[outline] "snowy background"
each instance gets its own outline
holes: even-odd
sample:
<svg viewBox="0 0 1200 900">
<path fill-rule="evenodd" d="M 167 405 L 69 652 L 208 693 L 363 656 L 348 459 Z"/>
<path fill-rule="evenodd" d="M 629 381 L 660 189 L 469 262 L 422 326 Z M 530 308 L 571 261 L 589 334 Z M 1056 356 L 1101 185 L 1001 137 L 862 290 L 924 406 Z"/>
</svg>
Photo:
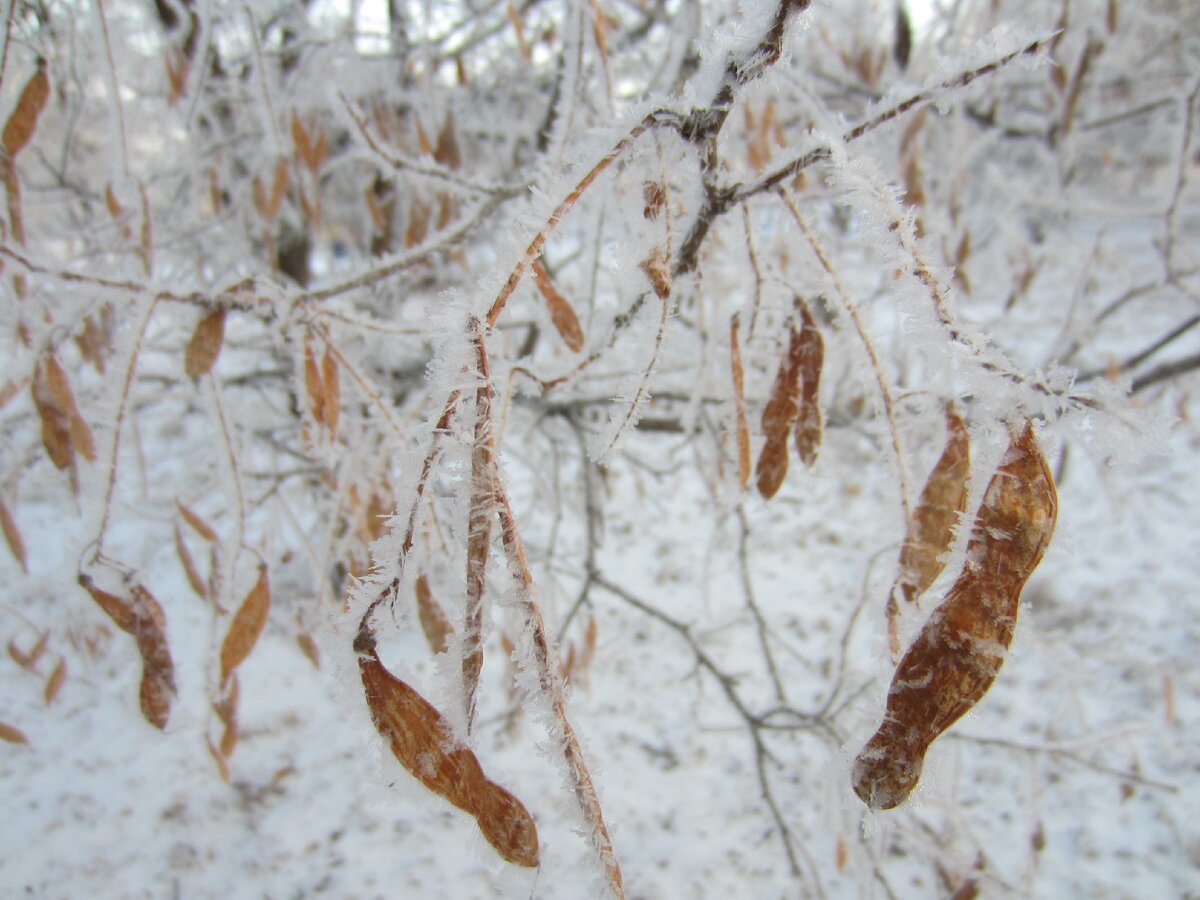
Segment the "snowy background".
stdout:
<svg viewBox="0 0 1200 900">
<path fill-rule="evenodd" d="M 0 111 L 10 116 L 39 57 L 47 59 L 52 92 L 17 166 L 3 245 L 0 492 L 9 521 L 0 555 L 1 722 L 13 730 L 0 745 L 0 895 L 8 897 L 587 897 L 608 895 L 554 735 L 524 669 L 532 665 L 499 539 L 492 541 L 481 704 L 471 744 L 489 777 L 517 795 L 537 821 L 542 864 L 534 871 L 502 862 L 469 817 L 422 787 L 395 760 L 371 722 L 351 645 L 368 603 L 391 577 L 410 507 L 419 525 L 397 599 L 373 619 L 383 662 L 443 711 L 460 704 L 461 641 L 434 655 L 419 625 L 413 581 L 423 573 L 452 622 L 461 618 L 474 406 L 453 422 L 420 500 L 419 473 L 449 390 L 474 394 L 467 315 L 484 315 L 533 236 L 614 145 L 620 158 L 583 191 L 546 245 L 544 260 L 587 335 L 580 353 L 565 346 L 528 274 L 487 337 L 502 467 L 544 615 L 567 674 L 569 719 L 580 736 L 630 897 L 1200 897 L 1200 530 L 1200 409 L 1195 398 L 1200 348 L 1200 16 L 1185 3 L 966 3 L 915 7 L 900 19 L 891 3 L 820 4 L 789 19 L 779 62 L 737 87 L 713 166 L 676 129 L 657 126 L 621 144 L 651 110 L 703 107 L 762 42 L 781 4 L 589 2 L 337 6 L 206 8 L 181 3 L 25 6 L 8 15 Z M 893 670 L 884 609 L 910 502 L 942 448 L 941 403 L 954 397 L 971 425 L 974 505 L 1003 453 L 1009 416 L 1031 415 L 1060 492 L 1056 537 L 1025 590 L 1015 639 L 995 686 L 931 749 L 918 791 L 895 812 L 869 812 L 850 789 L 850 764 L 879 722 Z M 738 316 L 753 453 L 795 292 L 811 300 L 824 335 L 823 444 L 811 470 L 797 460 L 770 502 L 738 483 L 728 326 Z M 140 714 L 138 650 L 78 585 L 79 573 L 127 573 L 162 602 L 178 693 L 162 732 Z M 261 563 L 270 570 L 271 616 L 238 675 L 238 745 L 218 760 L 219 650 Z M 48 357 L 60 360 L 96 442 L 96 459 L 52 466 L 31 385 Z M 710 184 L 748 185 L 820 146 L 830 153 L 785 184 L 813 238 L 770 190 L 717 214 L 693 267 L 679 265 Z M 320 422 L 305 374 L 305 346 L 329 351 L 340 376 L 340 425 Z M 184 351 L 204 311 L 228 306 L 223 348 L 210 375 L 186 377 Z M 936 584 L 898 623 L 910 641 L 963 565 L 964 527 Z M 672 296 L 659 301 L 641 267 L 656 247 L 677 266 Z M 309 166 L 291 120 L 328 134 L 328 158 Z M 936 318 L 922 260 L 966 337 L 957 341 Z M 850 140 L 846 134 L 920 92 L 917 108 Z M 1038 49 L 964 85 L 954 81 L 1037 42 Z M 897 413 L 897 456 L 868 340 Z M 281 159 L 290 172 L 278 210 L 265 198 Z M 648 182 L 667 186 L 662 213 L 648 215 Z M 183 519 L 180 502 L 214 529 L 211 541 Z M 163 71 L 191 60 L 177 89 Z M 188 582 L 181 543 L 207 594 Z M 85 335 L 105 330 L 97 364 Z M 901 62 L 902 19 L 913 32 Z"/>
</svg>

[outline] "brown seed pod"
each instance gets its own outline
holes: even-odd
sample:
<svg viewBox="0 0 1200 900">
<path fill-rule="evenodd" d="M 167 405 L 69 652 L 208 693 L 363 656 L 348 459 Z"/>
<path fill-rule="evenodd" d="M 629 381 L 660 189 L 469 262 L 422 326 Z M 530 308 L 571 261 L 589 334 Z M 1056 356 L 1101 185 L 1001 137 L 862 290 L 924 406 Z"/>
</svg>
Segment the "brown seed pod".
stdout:
<svg viewBox="0 0 1200 900">
<path fill-rule="evenodd" d="M 913 512 L 900 553 L 899 568 L 893 591 L 899 590 L 906 601 L 913 602 L 934 582 L 946 565 L 942 559 L 953 541 L 953 529 L 966 508 L 970 470 L 970 435 L 965 423 L 951 403 L 945 411 L 947 437 L 945 447 L 924 485 L 916 508 Z"/>
<path fill-rule="evenodd" d="M 801 331 L 791 320 L 788 327 L 788 347 L 780 362 L 768 401 L 763 411 L 761 422 L 766 441 L 758 461 L 756 473 L 758 490 L 764 499 L 773 498 L 787 474 L 787 436 L 799 413 L 801 367 L 803 347 Z"/>
<path fill-rule="evenodd" d="M 217 540 L 217 536 L 214 530 L 208 525 L 206 521 L 181 502 L 177 501 L 177 507 L 184 521 L 199 535 L 205 540 L 214 544 Z"/>
<path fill-rule="evenodd" d="M 15 744 L 28 744 L 29 740 L 25 734 L 15 727 L 0 721 L 0 740 Z"/>
<path fill-rule="evenodd" d="M 566 298 L 556 287 L 540 261 L 536 259 L 532 266 L 535 284 L 542 296 L 546 304 L 555 328 L 565 344 L 575 353 L 583 349 L 585 339 L 579 320 L 572 306 Z"/>
<path fill-rule="evenodd" d="M 422 574 L 415 581 L 415 591 L 419 621 L 429 646 L 434 653 L 442 653 L 447 649 L 449 636 L 454 630 L 441 606 L 433 595 L 426 575 Z"/>
<path fill-rule="evenodd" d="M 21 566 L 22 570 L 28 573 L 28 568 L 26 548 L 15 519 L 4 500 L 0 496 L 0 528 L 3 532 L 7 544 L 12 554 Z"/>
<path fill-rule="evenodd" d="M 16 105 L 5 124 L 0 142 L 10 161 L 30 142 L 36 128 L 38 119 L 46 104 L 49 95 L 50 85 L 46 70 L 46 61 L 39 58 L 36 71 L 24 87 Z"/>
<path fill-rule="evenodd" d="M 1006 456 L 989 483 L 978 514 L 962 572 L 946 599 L 932 614 L 900 662 L 890 685 L 884 721 L 857 757 L 852 773 L 853 788 L 862 801 L 874 809 L 890 809 L 905 801 L 918 782 L 927 749 L 934 740 L 981 699 L 996 678 L 1013 636 L 1021 591 L 1043 555 L 1053 532 L 1057 510 L 1057 499 L 1052 477 L 1036 443 L 1029 421 L 1013 431 Z"/>
<path fill-rule="evenodd" d="M 331 440 L 336 437 L 337 428 L 340 414 L 340 379 L 337 361 L 331 350 L 327 345 L 322 361 L 323 403 L 322 419 L 329 432 Z"/>
<path fill-rule="evenodd" d="M 214 365 L 223 345 L 226 315 L 227 311 L 225 307 L 220 307 L 207 315 L 199 321 L 187 345 L 185 352 L 185 371 L 189 378 L 196 380 L 209 373 Z"/>
<path fill-rule="evenodd" d="M 143 663 L 143 671 L 139 694 L 141 708 L 145 719 L 160 729 L 165 728 L 176 691 L 173 662 L 165 634 L 165 617 L 161 605 L 142 585 L 136 585 L 132 591 L 138 618 L 133 632 Z"/>
<path fill-rule="evenodd" d="M 87 574 L 81 572 L 77 580 L 119 628 L 134 637 L 144 665 L 140 689 L 140 703 L 144 718 L 160 729 L 165 728 L 176 691 L 173 662 L 165 635 L 165 617 L 161 605 L 145 587 L 139 584 L 132 588 L 130 598 L 126 599 L 97 588 Z"/>
<path fill-rule="evenodd" d="M 467 748 L 454 746 L 453 738 L 440 713 L 414 689 L 387 671 L 367 637 L 358 641 L 360 672 L 369 709 L 376 728 L 388 741 L 397 760 L 415 777 L 431 790 L 475 817 L 481 832 L 503 858 L 519 865 L 534 867 L 538 865 L 538 837 L 535 823 L 525 807 L 508 791 L 486 778 L 475 754 Z"/>
<path fill-rule="evenodd" d="M 261 566 L 257 581 L 234 615 L 220 652 L 221 679 L 223 683 L 227 682 L 232 672 L 249 656 L 265 625 L 270 607 L 270 593 L 267 566 Z"/>
<path fill-rule="evenodd" d="M 323 424 L 326 404 L 325 390 L 313 347 L 310 339 L 306 339 L 304 346 L 304 360 L 305 384 L 311 410 L 313 417 L 318 424 Z"/>
<path fill-rule="evenodd" d="M 44 685 L 43 695 L 45 704 L 50 705 L 57 697 L 65 681 L 67 670 L 66 662 L 65 658 L 60 658 Z"/>
<path fill-rule="evenodd" d="M 802 316 L 802 327 L 800 336 L 799 365 L 802 388 L 795 430 L 795 437 L 798 454 L 806 467 L 811 467 L 815 462 L 822 438 L 822 424 L 818 398 L 821 373 L 824 359 L 824 347 L 823 340 L 807 304 L 798 297 L 796 302 Z"/>
</svg>

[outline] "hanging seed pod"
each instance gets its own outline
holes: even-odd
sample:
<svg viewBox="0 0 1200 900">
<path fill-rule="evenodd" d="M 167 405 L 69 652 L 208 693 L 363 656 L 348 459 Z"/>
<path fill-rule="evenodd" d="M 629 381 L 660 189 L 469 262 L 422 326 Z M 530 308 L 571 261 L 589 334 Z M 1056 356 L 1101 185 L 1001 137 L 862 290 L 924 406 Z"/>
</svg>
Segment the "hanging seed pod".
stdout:
<svg viewBox="0 0 1200 900">
<path fill-rule="evenodd" d="M 899 570 L 893 591 L 898 590 L 907 602 L 913 602 L 934 582 L 945 566 L 943 559 L 953 540 L 953 529 L 966 508 L 970 470 L 970 437 L 965 422 L 950 403 L 945 412 L 947 437 L 945 447 L 923 487 L 918 504 L 909 522 L 899 561 Z"/>
<path fill-rule="evenodd" d="M 475 754 L 465 747 L 455 746 L 453 738 L 440 713 L 414 689 L 393 675 L 382 665 L 369 634 L 361 632 L 356 642 L 363 686 L 373 722 L 381 735 L 387 739 L 396 758 L 409 772 L 431 790 L 476 818 L 481 833 L 506 861 L 533 868 L 538 865 L 538 837 L 535 823 L 525 807 L 508 791 L 486 778 Z"/>
<path fill-rule="evenodd" d="M 905 801 L 919 780 L 926 752 L 933 741 L 980 700 L 996 678 L 1013 637 L 1021 591 L 1044 554 L 1056 523 L 1057 499 L 1052 477 L 1034 437 L 1029 421 L 1012 433 L 1007 454 L 989 483 L 978 514 L 963 569 L 945 601 L 933 613 L 900 662 L 890 685 L 884 721 L 859 754 L 852 770 L 853 789 L 863 802 L 875 809 L 890 809 Z"/>
<path fill-rule="evenodd" d="M 220 307 L 200 320 L 188 342 L 185 352 L 185 371 L 189 378 L 196 380 L 209 373 L 214 365 L 223 345 L 226 315 L 227 311 L 225 307 Z"/>
<path fill-rule="evenodd" d="M 810 468 L 814 465 L 822 438 L 822 424 L 818 398 L 821 374 L 824 358 L 824 347 L 823 340 L 807 304 L 798 297 L 796 302 L 802 316 L 802 327 L 800 336 L 799 369 L 802 382 L 801 394 L 795 429 L 795 439 L 798 453 L 803 464 Z"/>
<path fill-rule="evenodd" d="M 803 347 L 800 330 L 792 320 L 789 324 L 787 351 L 780 362 L 768 401 L 763 411 L 761 423 L 766 440 L 757 464 L 756 475 L 758 489 L 763 499 L 771 499 L 777 492 L 787 474 L 787 436 L 799 413 L 801 362 Z"/>
</svg>

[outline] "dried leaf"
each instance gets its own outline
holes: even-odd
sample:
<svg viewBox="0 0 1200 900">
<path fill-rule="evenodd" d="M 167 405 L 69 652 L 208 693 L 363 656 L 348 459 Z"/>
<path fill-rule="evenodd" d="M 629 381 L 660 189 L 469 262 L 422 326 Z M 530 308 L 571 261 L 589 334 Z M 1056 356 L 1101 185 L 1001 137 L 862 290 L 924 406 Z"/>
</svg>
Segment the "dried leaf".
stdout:
<svg viewBox="0 0 1200 900">
<path fill-rule="evenodd" d="M 440 713 L 417 692 L 384 668 L 373 647 L 363 647 L 361 636 L 358 643 L 360 671 L 367 703 L 377 730 L 387 739 L 396 758 L 409 772 L 431 790 L 475 817 L 482 834 L 504 859 L 519 865 L 533 867 L 538 866 L 538 841 L 536 825 L 525 807 L 508 791 L 486 778 L 475 754 L 466 748 L 454 746 L 453 738 Z"/>
<path fill-rule="evenodd" d="M 55 700 L 61 689 L 65 680 L 67 669 L 65 658 L 60 658 L 58 662 L 48 678 L 44 686 L 43 695 L 45 704 L 49 705 Z"/>
<path fill-rule="evenodd" d="M 14 517 L 1 496 L 0 499 L 0 528 L 3 532 L 6 542 L 13 556 L 20 564 L 23 571 L 28 572 L 26 548 Z"/>
<path fill-rule="evenodd" d="M 44 109 L 49 95 L 50 85 L 46 70 L 46 61 L 39 58 L 36 71 L 25 85 L 14 109 L 5 124 L 0 142 L 10 161 L 28 144 L 36 129 L 38 118 Z"/>
<path fill-rule="evenodd" d="M 952 405 L 948 405 L 945 413 L 947 436 L 945 447 L 924 485 L 916 508 L 913 512 L 900 553 L 899 570 L 894 587 L 910 602 L 915 601 L 934 582 L 945 566 L 943 559 L 953 540 L 953 529 L 966 509 L 970 471 L 970 435 L 964 422 Z"/>
<path fill-rule="evenodd" d="M 824 347 L 823 340 L 807 304 L 797 298 L 802 320 L 802 327 L 800 336 L 799 365 L 802 388 L 795 430 L 795 437 L 798 454 L 806 467 L 813 467 L 822 438 L 822 424 L 819 403 L 819 387 L 824 358 Z"/>
<path fill-rule="evenodd" d="M 748 484 L 751 470 L 750 442 L 745 408 L 744 391 L 744 371 L 741 359 L 738 335 L 739 320 L 735 317 L 731 320 L 730 331 L 731 365 L 735 415 L 736 441 L 738 466 L 738 483 L 740 488 L 744 490 Z"/>
<path fill-rule="evenodd" d="M 78 581 L 120 630 L 126 633 L 134 634 L 138 626 L 138 614 L 131 602 L 96 587 L 87 575 L 81 574 Z"/>
<path fill-rule="evenodd" d="M 221 679 L 224 684 L 233 671 L 248 657 L 259 637 L 267 620 L 270 604 L 270 594 L 267 567 L 262 565 L 257 581 L 234 615 L 220 652 Z"/>
<path fill-rule="evenodd" d="M 323 403 L 322 418 L 332 440 L 336 435 L 340 411 L 340 386 L 339 371 L 336 359 L 327 345 L 322 361 Z"/>
<path fill-rule="evenodd" d="M 566 345 L 575 353 L 583 349 L 585 339 L 578 319 L 574 310 L 569 302 L 555 286 L 540 260 L 535 260 L 533 264 L 534 282 L 546 303 L 554 327 Z"/>
<path fill-rule="evenodd" d="M 1050 471 L 1036 443 L 1029 421 L 1013 432 L 1007 454 L 987 487 L 967 549 L 967 561 L 948 597 L 932 614 L 900 662 L 890 686 L 883 723 L 858 755 L 852 774 L 853 789 L 863 802 L 874 809 L 890 809 L 905 801 L 919 780 L 925 754 L 931 743 L 982 698 L 998 674 L 1014 632 L 1021 590 L 1041 559 L 1053 533 L 1058 501 Z"/>
<path fill-rule="evenodd" d="M 200 517 L 181 502 L 177 501 L 177 506 L 180 513 L 185 522 L 198 534 L 208 542 L 213 543 L 217 542 L 217 536 L 214 530 Z"/>
<path fill-rule="evenodd" d="M 15 727 L 0 721 L 0 740 L 15 744 L 28 744 L 29 740 L 24 733 Z"/>
<path fill-rule="evenodd" d="M 222 348 L 223 344 L 227 307 L 220 307 L 207 315 L 199 321 L 187 345 L 185 353 L 185 370 L 190 379 L 197 380 L 211 371 Z"/>
<path fill-rule="evenodd" d="M 441 606 L 433 595 L 426 574 L 421 574 L 415 581 L 415 591 L 419 620 L 424 634 L 431 649 L 435 654 L 445 652 L 448 645 L 448 636 L 453 633 L 453 627 Z"/>
</svg>

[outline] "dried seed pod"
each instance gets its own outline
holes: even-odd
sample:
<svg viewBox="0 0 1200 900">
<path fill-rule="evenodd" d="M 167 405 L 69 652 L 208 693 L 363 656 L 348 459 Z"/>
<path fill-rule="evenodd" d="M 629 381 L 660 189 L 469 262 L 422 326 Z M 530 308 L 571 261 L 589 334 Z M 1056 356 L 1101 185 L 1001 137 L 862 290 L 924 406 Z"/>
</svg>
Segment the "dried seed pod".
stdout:
<svg viewBox="0 0 1200 900">
<path fill-rule="evenodd" d="M 257 581 L 234 615 L 220 652 L 221 680 L 225 684 L 233 671 L 249 656 L 265 625 L 270 607 L 270 593 L 267 567 L 261 566 Z"/>
<path fill-rule="evenodd" d="M 161 730 L 166 727 L 172 702 L 176 694 L 173 662 L 165 634 L 165 617 L 161 605 L 143 586 L 137 585 L 132 590 L 137 616 L 137 622 L 133 633 L 143 662 L 143 670 L 139 693 L 140 704 L 145 719 Z"/>
<path fill-rule="evenodd" d="M 534 276 L 534 282 L 546 304 L 555 328 L 565 344 L 575 353 L 583 349 L 585 338 L 577 316 L 569 302 L 555 286 L 540 260 L 535 260 L 532 267 Z"/>
<path fill-rule="evenodd" d="M 322 418 L 332 440 L 336 435 L 340 412 L 340 378 L 337 362 L 328 344 L 322 359 L 323 405 Z"/>
<path fill-rule="evenodd" d="M 65 681 L 67 670 L 65 658 L 60 658 L 47 680 L 44 686 L 43 695 L 45 704 L 49 705 L 55 700 L 61 689 Z"/>
<path fill-rule="evenodd" d="M 29 740 L 25 734 L 15 727 L 0 721 L 0 740 L 15 744 L 28 744 Z"/>
<path fill-rule="evenodd" d="M 177 507 L 184 521 L 199 535 L 205 540 L 214 544 L 217 540 L 217 536 L 214 530 L 202 518 L 181 502 L 177 501 Z"/>
<path fill-rule="evenodd" d="M 818 398 L 821 373 L 824 359 L 824 347 L 823 340 L 807 304 L 798 297 L 796 302 L 802 316 L 802 327 L 800 336 L 799 367 L 802 384 L 802 389 L 795 430 L 795 437 L 798 454 L 806 467 L 811 467 L 815 462 L 822 438 L 822 424 Z"/>
<path fill-rule="evenodd" d="M 890 809 L 902 803 L 917 785 L 927 749 L 934 740 L 981 699 L 995 679 L 1012 640 L 1022 588 L 1042 557 L 1054 530 L 1058 501 L 1050 471 L 1036 443 L 1029 421 L 1012 432 L 1007 454 L 987 487 L 968 547 L 965 566 L 945 601 L 933 613 L 900 662 L 889 689 L 885 719 L 857 757 L 852 774 L 853 788 L 862 801 L 874 809 Z"/>
<path fill-rule="evenodd" d="M 945 410 L 947 438 L 943 451 L 931 472 L 922 490 L 917 507 L 913 512 L 900 553 L 899 570 L 893 590 L 898 590 L 908 602 L 913 602 L 934 582 L 946 565 L 942 559 L 953 541 L 953 529 L 966 509 L 970 471 L 970 434 L 963 420 L 951 403 Z"/>
<path fill-rule="evenodd" d="M 758 461 L 756 472 L 757 484 L 761 496 L 765 499 L 773 498 L 787 474 L 787 436 L 799 412 L 801 365 L 803 347 L 800 331 L 792 320 L 788 328 L 788 347 L 780 362 L 768 401 L 763 411 L 761 422 L 766 441 Z"/>
<path fill-rule="evenodd" d="M 326 403 L 325 396 L 325 390 L 311 340 L 306 338 L 304 346 L 304 360 L 305 384 L 311 410 L 313 417 L 318 424 L 323 424 Z"/>
<path fill-rule="evenodd" d="M 223 345 L 226 315 L 227 311 L 225 307 L 220 307 L 207 315 L 199 321 L 187 345 L 185 352 L 185 371 L 189 378 L 196 380 L 209 373 L 214 365 Z"/>
<path fill-rule="evenodd" d="M 189 584 L 195 593 L 203 599 L 207 599 L 208 592 L 207 587 L 197 568 L 193 558 L 183 538 L 182 531 L 177 523 L 174 527 L 174 543 L 177 555 L 183 568 Z"/>
<path fill-rule="evenodd" d="M 6 122 L 0 141 L 10 161 L 28 144 L 36 128 L 38 119 L 46 104 L 49 95 L 50 85 L 46 70 L 46 61 L 39 58 L 35 73 L 25 85 L 16 106 Z"/>
<path fill-rule="evenodd" d="M 0 498 L 0 528 L 3 532 L 7 544 L 12 554 L 21 566 L 22 570 L 28 573 L 28 568 L 26 548 L 14 517 L 1 496 Z"/>
<path fill-rule="evenodd" d="M 165 616 L 159 602 L 140 584 L 133 587 L 130 598 L 126 599 L 97 588 L 87 574 L 81 572 L 77 580 L 119 629 L 134 636 L 143 662 L 143 671 L 140 689 L 140 702 L 144 717 L 160 729 L 164 728 L 168 719 L 171 703 L 176 693 L 173 664 L 165 634 Z"/>
<path fill-rule="evenodd" d="M 433 653 L 442 653 L 447 649 L 449 636 L 454 630 L 441 606 L 433 595 L 426 574 L 421 574 L 415 581 L 415 592 L 419 619 L 423 632 Z"/>
<path fill-rule="evenodd" d="M 356 646 L 366 699 L 376 729 L 387 739 L 397 760 L 428 788 L 475 817 L 482 834 L 505 860 L 532 868 L 538 865 L 538 837 L 535 823 L 525 807 L 508 791 L 486 778 L 475 754 L 467 748 L 454 746 L 453 738 L 440 713 L 414 689 L 387 671 L 380 661 L 369 636 L 360 635 Z"/>
</svg>

